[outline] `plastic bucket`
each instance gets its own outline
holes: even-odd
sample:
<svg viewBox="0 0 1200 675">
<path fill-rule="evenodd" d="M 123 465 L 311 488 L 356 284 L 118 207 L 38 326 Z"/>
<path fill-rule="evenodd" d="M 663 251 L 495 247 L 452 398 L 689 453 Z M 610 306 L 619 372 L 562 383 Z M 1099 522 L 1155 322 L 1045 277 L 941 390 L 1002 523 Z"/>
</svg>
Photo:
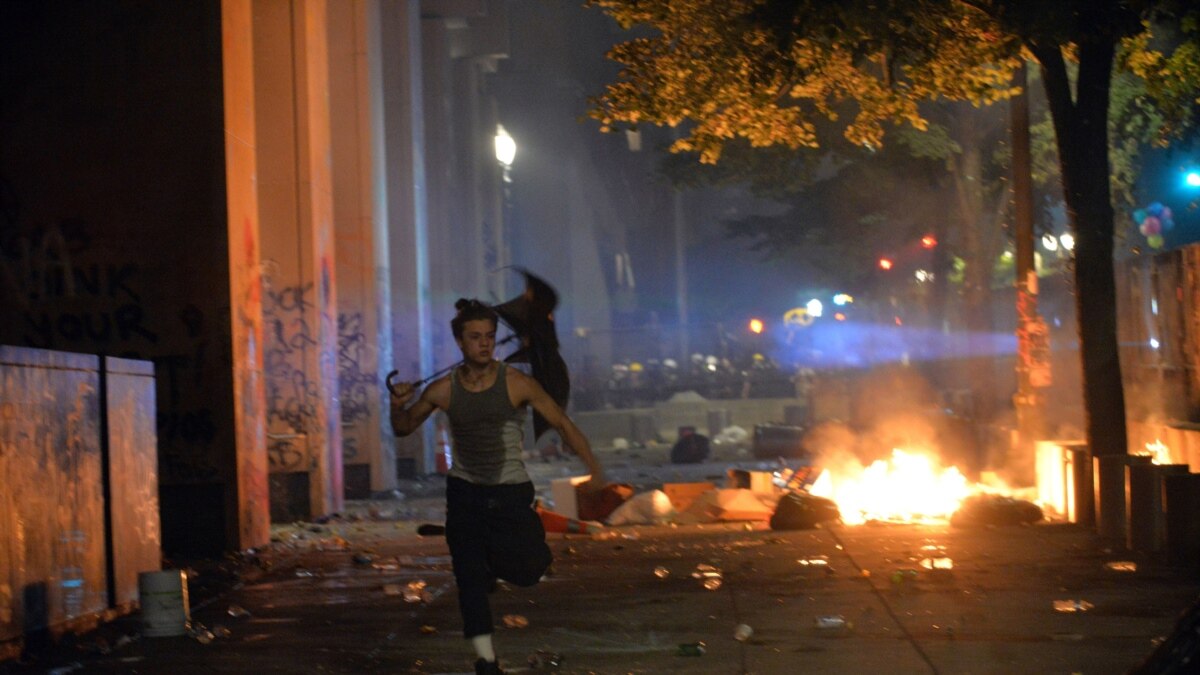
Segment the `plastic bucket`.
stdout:
<svg viewBox="0 0 1200 675">
<path fill-rule="evenodd" d="M 186 576 L 181 569 L 139 573 L 139 596 L 142 615 L 142 634 L 148 637 L 164 637 L 185 635 L 190 616 Z"/>
</svg>

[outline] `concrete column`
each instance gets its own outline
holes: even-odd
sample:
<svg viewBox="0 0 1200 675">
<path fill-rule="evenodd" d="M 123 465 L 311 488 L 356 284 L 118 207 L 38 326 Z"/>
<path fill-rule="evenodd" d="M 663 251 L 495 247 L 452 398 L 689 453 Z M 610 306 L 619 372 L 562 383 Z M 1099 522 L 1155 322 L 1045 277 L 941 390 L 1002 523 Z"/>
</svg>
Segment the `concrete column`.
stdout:
<svg viewBox="0 0 1200 675">
<path fill-rule="evenodd" d="M 341 433 L 337 374 L 337 313 L 335 277 L 329 93 L 328 8 L 324 0 L 264 0 L 254 3 L 254 58 L 257 137 L 257 178 L 262 248 L 264 338 L 268 447 L 273 486 L 272 500 L 277 514 L 317 516 L 342 509 Z"/>
<path fill-rule="evenodd" d="M 446 18 L 426 18 L 421 21 L 423 93 L 425 105 L 425 135 L 426 143 L 428 242 L 430 259 L 437 262 L 430 269 L 431 304 L 430 311 L 433 333 L 434 364 L 438 369 L 456 362 L 462 358 L 448 325 L 455 312 L 453 304 L 457 298 L 473 296 L 467 278 L 474 261 L 461 256 L 462 236 L 457 223 L 450 216 L 455 174 L 453 120 L 450 80 L 451 66 Z"/>
<path fill-rule="evenodd" d="M 416 380 L 431 375 L 434 367 L 432 345 L 430 267 L 426 197 L 424 110 L 421 71 L 420 4 L 418 0 L 398 0 L 381 3 L 380 10 L 383 95 L 384 162 L 389 238 L 391 300 L 394 367 L 403 379 Z M 433 435 L 427 424 L 421 431 L 397 442 L 397 473 L 429 474 L 435 470 Z"/>
<path fill-rule="evenodd" d="M 390 298 L 385 189 L 376 168 L 382 162 L 381 71 L 379 0 L 331 3 L 329 17 L 330 119 L 332 159 L 333 220 L 335 233 L 338 321 L 338 381 L 346 497 L 361 498 L 396 487 L 395 444 L 389 421 L 384 379 L 391 366 Z"/>
<path fill-rule="evenodd" d="M 234 399 L 236 491 L 225 522 L 236 531 L 231 539 L 238 550 L 264 545 L 270 538 L 268 471 L 265 428 L 266 411 L 262 352 L 259 346 L 263 344 L 262 288 L 259 261 L 259 210 L 255 181 L 256 173 L 255 76 L 253 64 L 253 17 L 251 0 L 223 0 L 221 6 L 226 179 L 230 273 L 230 313 Z"/>
<path fill-rule="evenodd" d="M 494 166 L 494 151 L 488 133 L 479 126 L 481 100 L 478 58 L 456 58 L 453 63 L 452 87 L 454 103 L 450 110 L 453 120 L 455 163 L 453 193 L 456 197 L 450 201 L 450 220 L 456 225 L 458 254 L 468 262 L 461 281 L 471 294 L 483 298 L 489 298 L 487 283 L 490 271 L 484 264 L 482 255 L 483 207 L 491 202 L 481 182 L 483 169 Z"/>
</svg>

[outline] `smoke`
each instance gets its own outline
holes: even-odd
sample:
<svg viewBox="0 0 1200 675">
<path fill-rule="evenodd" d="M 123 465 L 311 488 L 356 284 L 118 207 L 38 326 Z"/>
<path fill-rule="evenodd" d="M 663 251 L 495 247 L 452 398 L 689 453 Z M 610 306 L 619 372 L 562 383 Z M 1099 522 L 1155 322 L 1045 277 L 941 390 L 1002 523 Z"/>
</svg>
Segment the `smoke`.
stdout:
<svg viewBox="0 0 1200 675">
<path fill-rule="evenodd" d="M 804 436 L 804 446 L 816 459 L 818 465 L 832 469 L 859 470 L 877 460 L 891 458 L 893 448 L 928 455 L 944 466 L 954 466 L 968 476 L 977 477 L 984 465 L 974 427 L 969 420 L 951 414 L 942 408 L 937 392 L 920 373 L 909 367 L 895 366 L 875 369 L 857 379 L 851 392 L 832 394 L 852 397 L 848 406 L 824 406 L 830 409 L 849 409 L 851 420 L 826 420 L 817 424 Z M 818 390 L 813 398 L 820 398 L 823 394 Z M 826 392 L 834 392 L 837 388 L 827 387 Z"/>
</svg>

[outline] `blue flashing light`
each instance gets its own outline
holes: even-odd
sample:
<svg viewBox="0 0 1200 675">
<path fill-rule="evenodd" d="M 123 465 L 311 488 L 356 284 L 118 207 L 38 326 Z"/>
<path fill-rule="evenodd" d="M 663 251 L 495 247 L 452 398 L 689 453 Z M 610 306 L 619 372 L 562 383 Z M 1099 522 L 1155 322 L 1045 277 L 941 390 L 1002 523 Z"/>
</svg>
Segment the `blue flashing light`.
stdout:
<svg viewBox="0 0 1200 675">
<path fill-rule="evenodd" d="M 1192 187 L 1200 187 L 1200 171 L 1196 170 L 1193 170 L 1186 173 L 1184 181 L 1187 186 Z"/>
</svg>

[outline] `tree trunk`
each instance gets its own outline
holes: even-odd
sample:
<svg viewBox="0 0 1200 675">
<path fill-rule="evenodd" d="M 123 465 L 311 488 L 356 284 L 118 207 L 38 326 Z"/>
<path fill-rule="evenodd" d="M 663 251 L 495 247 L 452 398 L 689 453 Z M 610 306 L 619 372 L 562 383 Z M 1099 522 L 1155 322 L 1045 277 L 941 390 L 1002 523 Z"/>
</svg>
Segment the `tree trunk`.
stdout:
<svg viewBox="0 0 1200 675">
<path fill-rule="evenodd" d="M 1113 42 L 1101 39 L 1080 45 L 1077 96 L 1072 102 L 1070 83 L 1061 52 L 1057 47 L 1032 47 L 1043 69 L 1044 83 L 1056 132 L 1068 218 L 1075 236 L 1074 264 L 1078 331 L 1080 341 L 1087 440 L 1093 456 L 1127 453 L 1124 395 L 1119 361 L 1113 257 L 1114 214 L 1111 204 L 1107 128 L 1109 92 L 1115 50 Z"/>
</svg>

